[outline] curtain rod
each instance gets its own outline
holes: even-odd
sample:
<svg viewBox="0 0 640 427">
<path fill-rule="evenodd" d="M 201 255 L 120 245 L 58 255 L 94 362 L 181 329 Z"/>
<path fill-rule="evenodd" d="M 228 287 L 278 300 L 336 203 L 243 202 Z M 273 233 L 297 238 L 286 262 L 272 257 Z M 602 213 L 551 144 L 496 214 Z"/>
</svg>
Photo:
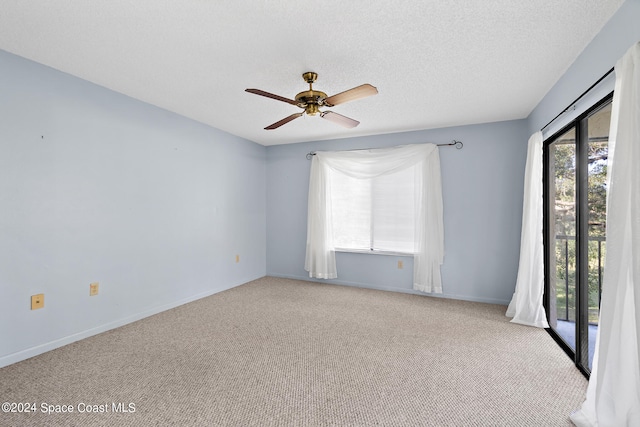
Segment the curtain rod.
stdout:
<svg viewBox="0 0 640 427">
<path fill-rule="evenodd" d="M 458 149 L 462 149 L 463 148 L 463 144 L 462 142 L 457 140 L 453 140 L 451 143 L 441 144 L 435 144 L 438 146 L 455 146 L 457 150 Z M 316 154 L 315 150 L 306 154 L 306 158 L 309 160 Z M 349 150 L 350 151 L 360 151 L 369 150 L 372 148 L 363 148 L 365 149 L 361 149 Z"/>
<path fill-rule="evenodd" d="M 564 109 L 544 126 L 541 129 L 542 132 L 546 128 L 558 118 L 562 115 L 568 111 L 573 107 L 575 108 L 575 104 L 603 80 L 610 74 L 614 71 L 615 67 L 609 70 L 602 76 L 593 84 L 573 101 Z"/>
</svg>

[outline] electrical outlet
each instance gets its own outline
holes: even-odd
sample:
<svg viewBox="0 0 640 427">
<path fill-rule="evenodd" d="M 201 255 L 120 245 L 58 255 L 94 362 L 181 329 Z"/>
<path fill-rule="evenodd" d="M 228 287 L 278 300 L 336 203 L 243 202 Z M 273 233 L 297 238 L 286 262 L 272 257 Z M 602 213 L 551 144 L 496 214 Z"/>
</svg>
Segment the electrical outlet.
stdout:
<svg viewBox="0 0 640 427">
<path fill-rule="evenodd" d="M 235 258 L 235 262 L 238 263 L 240 262 L 240 255 L 236 255 Z"/>
<path fill-rule="evenodd" d="M 44 307 L 44 294 L 39 294 L 31 296 L 31 310 L 39 309 Z"/>
<path fill-rule="evenodd" d="M 99 284 L 98 282 L 94 282 L 90 284 L 90 296 L 93 296 L 98 295 L 99 291 Z"/>
<path fill-rule="evenodd" d="M 402 260 L 398 260 L 397 263 L 397 268 L 399 269 L 403 269 L 403 262 Z"/>
</svg>

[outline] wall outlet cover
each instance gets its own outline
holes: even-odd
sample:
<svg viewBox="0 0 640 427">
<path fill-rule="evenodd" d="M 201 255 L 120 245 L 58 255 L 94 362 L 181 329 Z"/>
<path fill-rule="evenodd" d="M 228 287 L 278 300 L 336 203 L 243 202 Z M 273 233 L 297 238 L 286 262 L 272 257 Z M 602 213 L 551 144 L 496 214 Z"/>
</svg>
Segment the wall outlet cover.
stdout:
<svg viewBox="0 0 640 427">
<path fill-rule="evenodd" d="M 99 291 L 99 283 L 97 282 L 95 282 L 90 284 L 90 296 L 93 296 L 98 295 Z"/>
<path fill-rule="evenodd" d="M 31 310 L 39 309 L 44 307 L 44 294 L 39 294 L 31 296 Z"/>
</svg>

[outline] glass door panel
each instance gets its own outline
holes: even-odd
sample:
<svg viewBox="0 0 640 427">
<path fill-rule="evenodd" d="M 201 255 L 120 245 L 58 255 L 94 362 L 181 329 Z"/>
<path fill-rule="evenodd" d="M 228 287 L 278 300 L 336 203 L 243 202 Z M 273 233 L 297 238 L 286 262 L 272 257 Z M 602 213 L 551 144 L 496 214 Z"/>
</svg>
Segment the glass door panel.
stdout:
<svg viewBox="0 0 640 427">
<path fill-rule="evenodd" d="M 549 173 L 550 179 L 548 213 L 550 219 L 549 223 L 549 242 L 555 249 L 551 256 L 550 281 L 550 290 L 551 294 L 549 315 L 550 325 L 570 348 L 575 352 L 576 289 L 576 137 L 575 127 L 555 139 L 549 146 Z"/>
<path fill-rule="evenodd" d="M 587 176 L 587 204 L 588 216 L 587 237 L 588 241 L 587 258 L 587 288 L 586 303 L 587 307 L 586 324 L 588 333 L 584 334 L 587 341 L 589 370 L 591 370 L 599 317 L 599 311 L 606 244 L 606 183 L 609 133 L 611 110 L 610 103 L 595 112 L 587 118 L 588 143 Z"/>
</svg>

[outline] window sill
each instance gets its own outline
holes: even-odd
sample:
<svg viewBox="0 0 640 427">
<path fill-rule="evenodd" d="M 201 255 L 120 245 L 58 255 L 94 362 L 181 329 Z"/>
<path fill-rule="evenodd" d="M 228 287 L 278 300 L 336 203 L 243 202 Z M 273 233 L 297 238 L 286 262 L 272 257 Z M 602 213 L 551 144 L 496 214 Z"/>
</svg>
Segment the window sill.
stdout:
<svg viewBox="0 0 640 427">
<path fill-rule="evenodd" d="M 411 252 L 399 252 L 393 251 L 373 250 L 355 249 L 339 248 L 335 248 L 335 252 L 354 253 L 372 255 L 377 255 L 398 256 L 413 257 L 415 254 Z"/>
</svg>

